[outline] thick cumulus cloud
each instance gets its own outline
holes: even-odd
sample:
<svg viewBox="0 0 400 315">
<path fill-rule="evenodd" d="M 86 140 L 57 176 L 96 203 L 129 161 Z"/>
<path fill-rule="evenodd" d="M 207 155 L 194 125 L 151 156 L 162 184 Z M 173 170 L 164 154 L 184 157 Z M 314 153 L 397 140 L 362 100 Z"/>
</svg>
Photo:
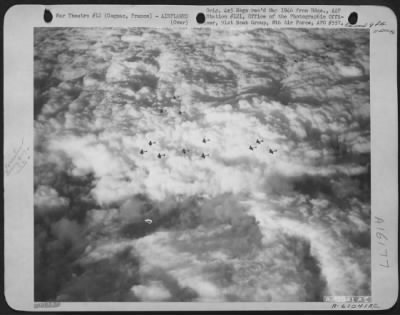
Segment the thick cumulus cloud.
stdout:
<svg viewBox="0 0 400 315">
<path fill-rule="evenodd" d="M 145 29 L 37 28 L 35 34 L 35 294 L 36 300 L 92 301 L 321 301 L 324 295 L 370 295 L 370 118 L 369 95 L 369 33 L 363 30 L 282 29 L 224 30 L 196 29 Z"/>
</svg>

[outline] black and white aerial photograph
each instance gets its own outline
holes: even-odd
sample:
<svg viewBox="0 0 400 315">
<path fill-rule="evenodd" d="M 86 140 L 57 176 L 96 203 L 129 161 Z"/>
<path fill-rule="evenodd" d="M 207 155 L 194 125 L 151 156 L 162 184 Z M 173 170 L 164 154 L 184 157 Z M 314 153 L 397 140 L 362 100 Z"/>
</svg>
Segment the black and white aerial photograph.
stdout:
<svg viewBox="0 0 400 315">
<path fill-rule="evenodd" d="M 370 29 L 274 28 L 80 28 L 41 27 L 34 29 L 34 266 L 34 300 L 68 302 L 323 302 L 327 296 L 371 296 L 370 63 Z"/>
</svg>

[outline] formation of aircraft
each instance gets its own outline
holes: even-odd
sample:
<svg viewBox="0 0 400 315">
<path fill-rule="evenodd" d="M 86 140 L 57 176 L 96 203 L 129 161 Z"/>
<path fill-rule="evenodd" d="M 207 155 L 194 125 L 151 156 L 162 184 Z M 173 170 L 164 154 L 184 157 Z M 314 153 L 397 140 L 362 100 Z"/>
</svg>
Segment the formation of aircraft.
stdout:
<svg viewBox="0 0 400 315">
<path fill-rule="evenodd" d="M 255 142 L 256 144 L 249 145 L 249 150 L 254 151 L 256 148 L 257 150 L 258 145 L 261 145 L 264 141 L 263 139 L 259 139 L 257 138 Z M 269 148 L 268 151 L 270 154 L 273 154 L 277 152 L 277 149 L 275 149 Z"/>
<path fill-rule="evenodd" d="M 254 151 L 265 142 L 263 141 L 265 140 L 257 138 L 254 144 L 249 145 L 248 149 L 251 151 Z M 160 101 L 156 101 L 156 107 L 158 108 L 158 112 L 161 114 L 167 112 L 167 108 L 163 107 Z M 181 98 L 178 96 L 172 96 L 171 102 L 175 104 L 177 104 L 181 102 Z M 185 156 L 189 155 L 190 150 L 186 148 L 182 148 L 181 153 Z M 211 155 L 208 153 L 202 152 L 200 156 L 200 158 L 205 159 Z M 202 142 L 204 144 L 206 144 L 212 140 L 207 137 L 203 137 Z M 277 149 L 268 148 L 268 153 L 273 154 L 277 152 Z M 157 156 L 160 159 L 167 156 L 165 153 L 158 153 Z M 152 140 L 151 139 L 148 143 L 149 146 L 154 146 L 157 142 Z M 142 149 L 141 148 L 140 153 L 142 155 L 148 151 Z M 184 114 L 180 107 L 178 113 L 180 115 Z"/>
<path fill-rule="evenodd" d="M 158 113 L 163 114 L 167 112 L 168 108 L 162 105 L 160 101 L 156 101 L 155 106 L 157 109 Z M 181 98 L 178 96 L 173 96 L 171 100 L 171 103 L 175 105 L 181 102 Z M 178 114 L 181 115 L 184 113 L 180 107 L 179 105 L 179 107 Z"/>
<path fill-rule="evenodd" d="M 254 151 L 257 149 L 258 145 L 262 145 L 261 144 L 265 141 L 257 138 L 255 142 L 257 145 L 253 144 L 249 145 L 249 150 Z M 185 156 L 187 156 L 189 152 L 191 152 L 192 151 L 186 148 L 181 148 L 181 153 Z M 274 154 L 279 150 L 270 148 L 269 147 L 268 151 L 270 154 Z M 210 154 L 205 154 L 207 153 L 201 152 L 203 153 L 199 156 L 203 159 L 210 156 Z M 202 143 L 206 144 L 206 143 L 211 141 L 209 138 L 205 137 L 202 139 Z M 157 157 L 160 159 L 167 156 L 164 152 L 163 154 L 159 153 L 158 152 Z M 150 140 L 148 143 L 149 146 L 153 146 L 158 142 Z M 142 155 L 149 151 L 141 149 L 140 154 Z"/>
</svg>

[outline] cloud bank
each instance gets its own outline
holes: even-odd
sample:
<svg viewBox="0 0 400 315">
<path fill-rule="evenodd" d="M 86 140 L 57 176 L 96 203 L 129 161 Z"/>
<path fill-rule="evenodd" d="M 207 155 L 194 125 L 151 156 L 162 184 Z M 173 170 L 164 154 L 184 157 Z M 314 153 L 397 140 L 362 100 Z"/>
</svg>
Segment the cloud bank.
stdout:
<svg viewBox="0 0 400 315">
<path fill-rule="evenodd" d="M 35 300 L 83 301 L 321 301 L 324 295 L 370 295 L 370 124 L 369 89 L 369 33 L 363 30 L 282 29 L 222 30 L 199 29 L 37 28 L 35 34 Z"/>
</svg>

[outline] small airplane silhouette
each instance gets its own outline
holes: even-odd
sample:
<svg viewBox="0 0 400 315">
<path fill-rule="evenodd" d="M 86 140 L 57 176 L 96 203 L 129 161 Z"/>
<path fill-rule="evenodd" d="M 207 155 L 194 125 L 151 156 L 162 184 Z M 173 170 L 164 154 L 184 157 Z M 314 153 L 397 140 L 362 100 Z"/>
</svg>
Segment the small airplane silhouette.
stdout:
<svg viewBox="0 0 400 315">
<path fill-rule="evenodd" d="M 250 145 L 249 148 L 249 149 L 253 151 L 254 149 L 255 151 L 256 146 L 254 146 L 254 147 Z"/>
<path fill-rule="evenodd" d="M 269 153 L 271 154 L 275 154 L 273 153 L 277 152 L 277 149 L 274 150 L 270 149 L 269 148 Z"/>
<path fill-rule="evenodd" d="M 157 156 L 160 160 L 161 158 L 166 156 L 166 154 L 160 154 L 160 152 Z"/>
<path fill-rule="evenodd" d="M 154 143 L 155 144 L 157 143 L 154 141 L 149 141 L 150 142 L 148 143 L 151 147 Z"/>
<path fill-rule="evenodd" d="M 260 144 L 265 141 L 263 140 L 261 140 L 257 139 L 256 142 L 258 144 Z"/>
<path fill-rule="evenodd" d="M 187 149 L 182 149 L 182 153 L 185 154 L 191 151 Z"/>
<path fill-rule="evenodd" d="M 202 153 L 201 156 L 204 160 L 207 156 L 210 156 L 210 154 L 206 154 Z"/>
<path fill-rule="evenodd" d="M 152 220 L 150 219 L 145 219 L 144 221 L 149 224 L 153 223 L 152 222 Z"/>
<path fill-rule="evenodd" d="M 140 151 L 141 156 L 142 155 L 146 152 L 148 152 L 142 149 Z"/>
<path fill-rule="evenodd" d="M 205 143 L 209 142 L 211 140 L 207 138 L 208 139 L 204 138 L 203 138 L 202 142 Z"/>
</svg>

